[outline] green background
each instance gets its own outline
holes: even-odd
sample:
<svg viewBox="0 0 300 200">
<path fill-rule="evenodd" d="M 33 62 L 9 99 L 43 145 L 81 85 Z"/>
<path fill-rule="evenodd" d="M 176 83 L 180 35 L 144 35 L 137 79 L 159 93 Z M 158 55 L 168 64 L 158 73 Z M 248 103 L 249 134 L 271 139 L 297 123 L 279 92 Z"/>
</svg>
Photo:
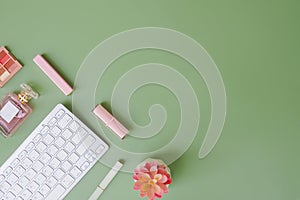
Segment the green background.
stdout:
<svg viewBox="0 0 300 200">
<path fill-rule="evenodd" d="M 221 138 L 209 156 L 202 160 L 198 160 L 198 152 L 209 120 L 210 108 L 209 98 L 201 77 L 196 76 L 192 68 L 181 71 L 192 83 L 198 96 L 201 100 L 201 120 L 199 132 L 192 145 L 184 155 L 170 166 L 174 181 L 169 188 L 169 194 L 164 195 L 163 199 L 179 200 L 184 198 L 217 200 L 226 199 L 279 199 L 300 200 L 300 163 L 299 159 L 300 101 L 299 56 L 300 36 L 300 2 L 295 0 L 211 1 L 169 1 L 122 0 L 90 1 L 8 1 L 0 0 L 1 19 L 0 44 L 7 46 L 25 67 L 0 90 L 1 97 L 12 91 L 17 91 L 20 83 L 27 82 L 39 91 L 40 98 L 31 102 L 34 111 L 14 136 L 8 139 L 0 138 L 1 165 L 9 157 L 47 113 L 59 102 L 72 109 L 72 96 L 65 97 L 34 64 L 32 58 L 38 53 L 43 53 L 69 83 L 74 84 L 77 71 L 86 56 L 97 44 L 115 34 L 132 28 L 152 26 L 170 28 L 191 36 L 204 47 L 215 61 L 223 77 L 227 94 L 227 117 Z M 157 86 L 147 86 L 132 97 L 131 108 L 134 119 L 139 123 L 146 124 L 148 120 L 146 113 L 147 106 L 155 102 L 170 103 L 167 109 L 174 111 L 164 132 L 172 133 L 178 124 L 178 105 L 172 94 Z M 131 66 L 152 61 L 166 63 L 179 69 L 184 63 L 174 56 L 157 51 L 145 50 L 122 58 L 113 64 L 116 68 L 111 67 L 117 72 L 121 65 Z M 98 162 L 95 166 L 69 194 L 66 199 L 87 199 L 110 168 Z M 139 199 L 138 192 L 133 190 L 133 181 L 130 173 L 120 173 L 99 199 Z M 103 81 L 107 87 L 101 85 L 102 91 L 97 93 L 95 100 L 110 103 L 110 95 L 115 73 L 110 73 L 111 79 L 107 76 Z M 160 143 L 155 145 L 162 145 L 172 137 L 168 134 Z M 111 137 L 117 144 L 126 147 L 126 142 L 122 144 L 117 138 Z M 150 99 L 142 95 L 154 93 Z M 136 149 L 143 150 L 143 145 L 137 145 Z M 148 144 L 145 149 L 154 147 Z"/>
</svg>

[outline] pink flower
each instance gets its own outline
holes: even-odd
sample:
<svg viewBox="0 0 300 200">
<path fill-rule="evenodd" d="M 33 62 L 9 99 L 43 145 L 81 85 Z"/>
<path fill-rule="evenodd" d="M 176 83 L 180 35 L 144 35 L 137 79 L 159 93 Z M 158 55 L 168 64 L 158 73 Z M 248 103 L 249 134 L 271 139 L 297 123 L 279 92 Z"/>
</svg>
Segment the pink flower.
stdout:
<svg viewBox="0 0 300 200">
<path fill-rule="evenodd" d="M 164 193 L 168 193 L 168 186 L 172 181 L 169 170 L 165 164 L 161 161 L 159 160 L 149 159 L 144 162 L 134 170 L 134 175 L 133 177 L 135 181 L 134 188 L 136 190 L 140 190 L 140 196 L 143 197 L 147 196 L 148 200 L 154 200 L 157 198 L 161 198 Z"/>
</svg>

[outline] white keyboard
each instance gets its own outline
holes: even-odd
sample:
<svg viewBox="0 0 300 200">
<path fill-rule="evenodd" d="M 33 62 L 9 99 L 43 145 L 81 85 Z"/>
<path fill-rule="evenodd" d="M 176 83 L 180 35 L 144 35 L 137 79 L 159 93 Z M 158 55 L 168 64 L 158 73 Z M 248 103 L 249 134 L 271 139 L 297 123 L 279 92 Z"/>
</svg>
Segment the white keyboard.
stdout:
<svg viewBox="0 0 300 200">
<path fill-rule="evenodd" d="M 109 147 L 94 133 L 66 108 L 59 103 L 36 128 L 10 157 L 0 168 L 0 200 L 54 200 L 63 199 L 80 180 L 103 155 L 107 151 Z"/>
</svg>

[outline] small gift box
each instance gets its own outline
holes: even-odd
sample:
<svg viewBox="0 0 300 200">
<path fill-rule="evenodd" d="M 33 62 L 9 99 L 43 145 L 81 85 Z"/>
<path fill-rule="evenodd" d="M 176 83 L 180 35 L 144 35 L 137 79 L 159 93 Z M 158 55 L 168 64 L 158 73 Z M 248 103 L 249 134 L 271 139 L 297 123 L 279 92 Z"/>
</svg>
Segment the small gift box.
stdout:
<svg viewBox="0 0 300 200">
<path fill-rule="evenodd" d="M 167 166 L 162 160 L 156 159 L 151 159 L 149 158 L 144 161 L 138 165 L 134 171 L 134 175 L 133 177 L 135 181 L 134 188 L 135 190 L 139 190 L 140 192 L 140 196 L 142 197 L 146 197 L 150 200 L 154 200 L 157 198 L 161 198 L 164 193 L 168 193 L 168 187 L 172 182 L 171 173 L 170 175 L 170 170 Z"/>
</svg>

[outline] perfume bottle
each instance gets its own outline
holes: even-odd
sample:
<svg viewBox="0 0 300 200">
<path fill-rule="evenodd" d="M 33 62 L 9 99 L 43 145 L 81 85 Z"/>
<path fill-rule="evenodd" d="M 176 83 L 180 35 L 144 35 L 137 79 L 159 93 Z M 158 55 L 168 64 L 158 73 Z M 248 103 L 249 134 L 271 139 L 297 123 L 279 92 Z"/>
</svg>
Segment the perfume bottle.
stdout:
<svg viewBox="0 0 300 200">
<path fill-rule="evenodd" d="M 30 114 L 33 110 L 27 105 L 28 101 L 32 98 L 36 99 L 40 95 L 36 92 L 28 85 L 24 83 L 20 85 L 22 89 L 22 90 L 18 95 L 14 93 L 7 94 L 1 102 L 0 105 L 0 131 L 3 136 L 8 137 L 12 135 L 23 122 Z"/>
</svg>

